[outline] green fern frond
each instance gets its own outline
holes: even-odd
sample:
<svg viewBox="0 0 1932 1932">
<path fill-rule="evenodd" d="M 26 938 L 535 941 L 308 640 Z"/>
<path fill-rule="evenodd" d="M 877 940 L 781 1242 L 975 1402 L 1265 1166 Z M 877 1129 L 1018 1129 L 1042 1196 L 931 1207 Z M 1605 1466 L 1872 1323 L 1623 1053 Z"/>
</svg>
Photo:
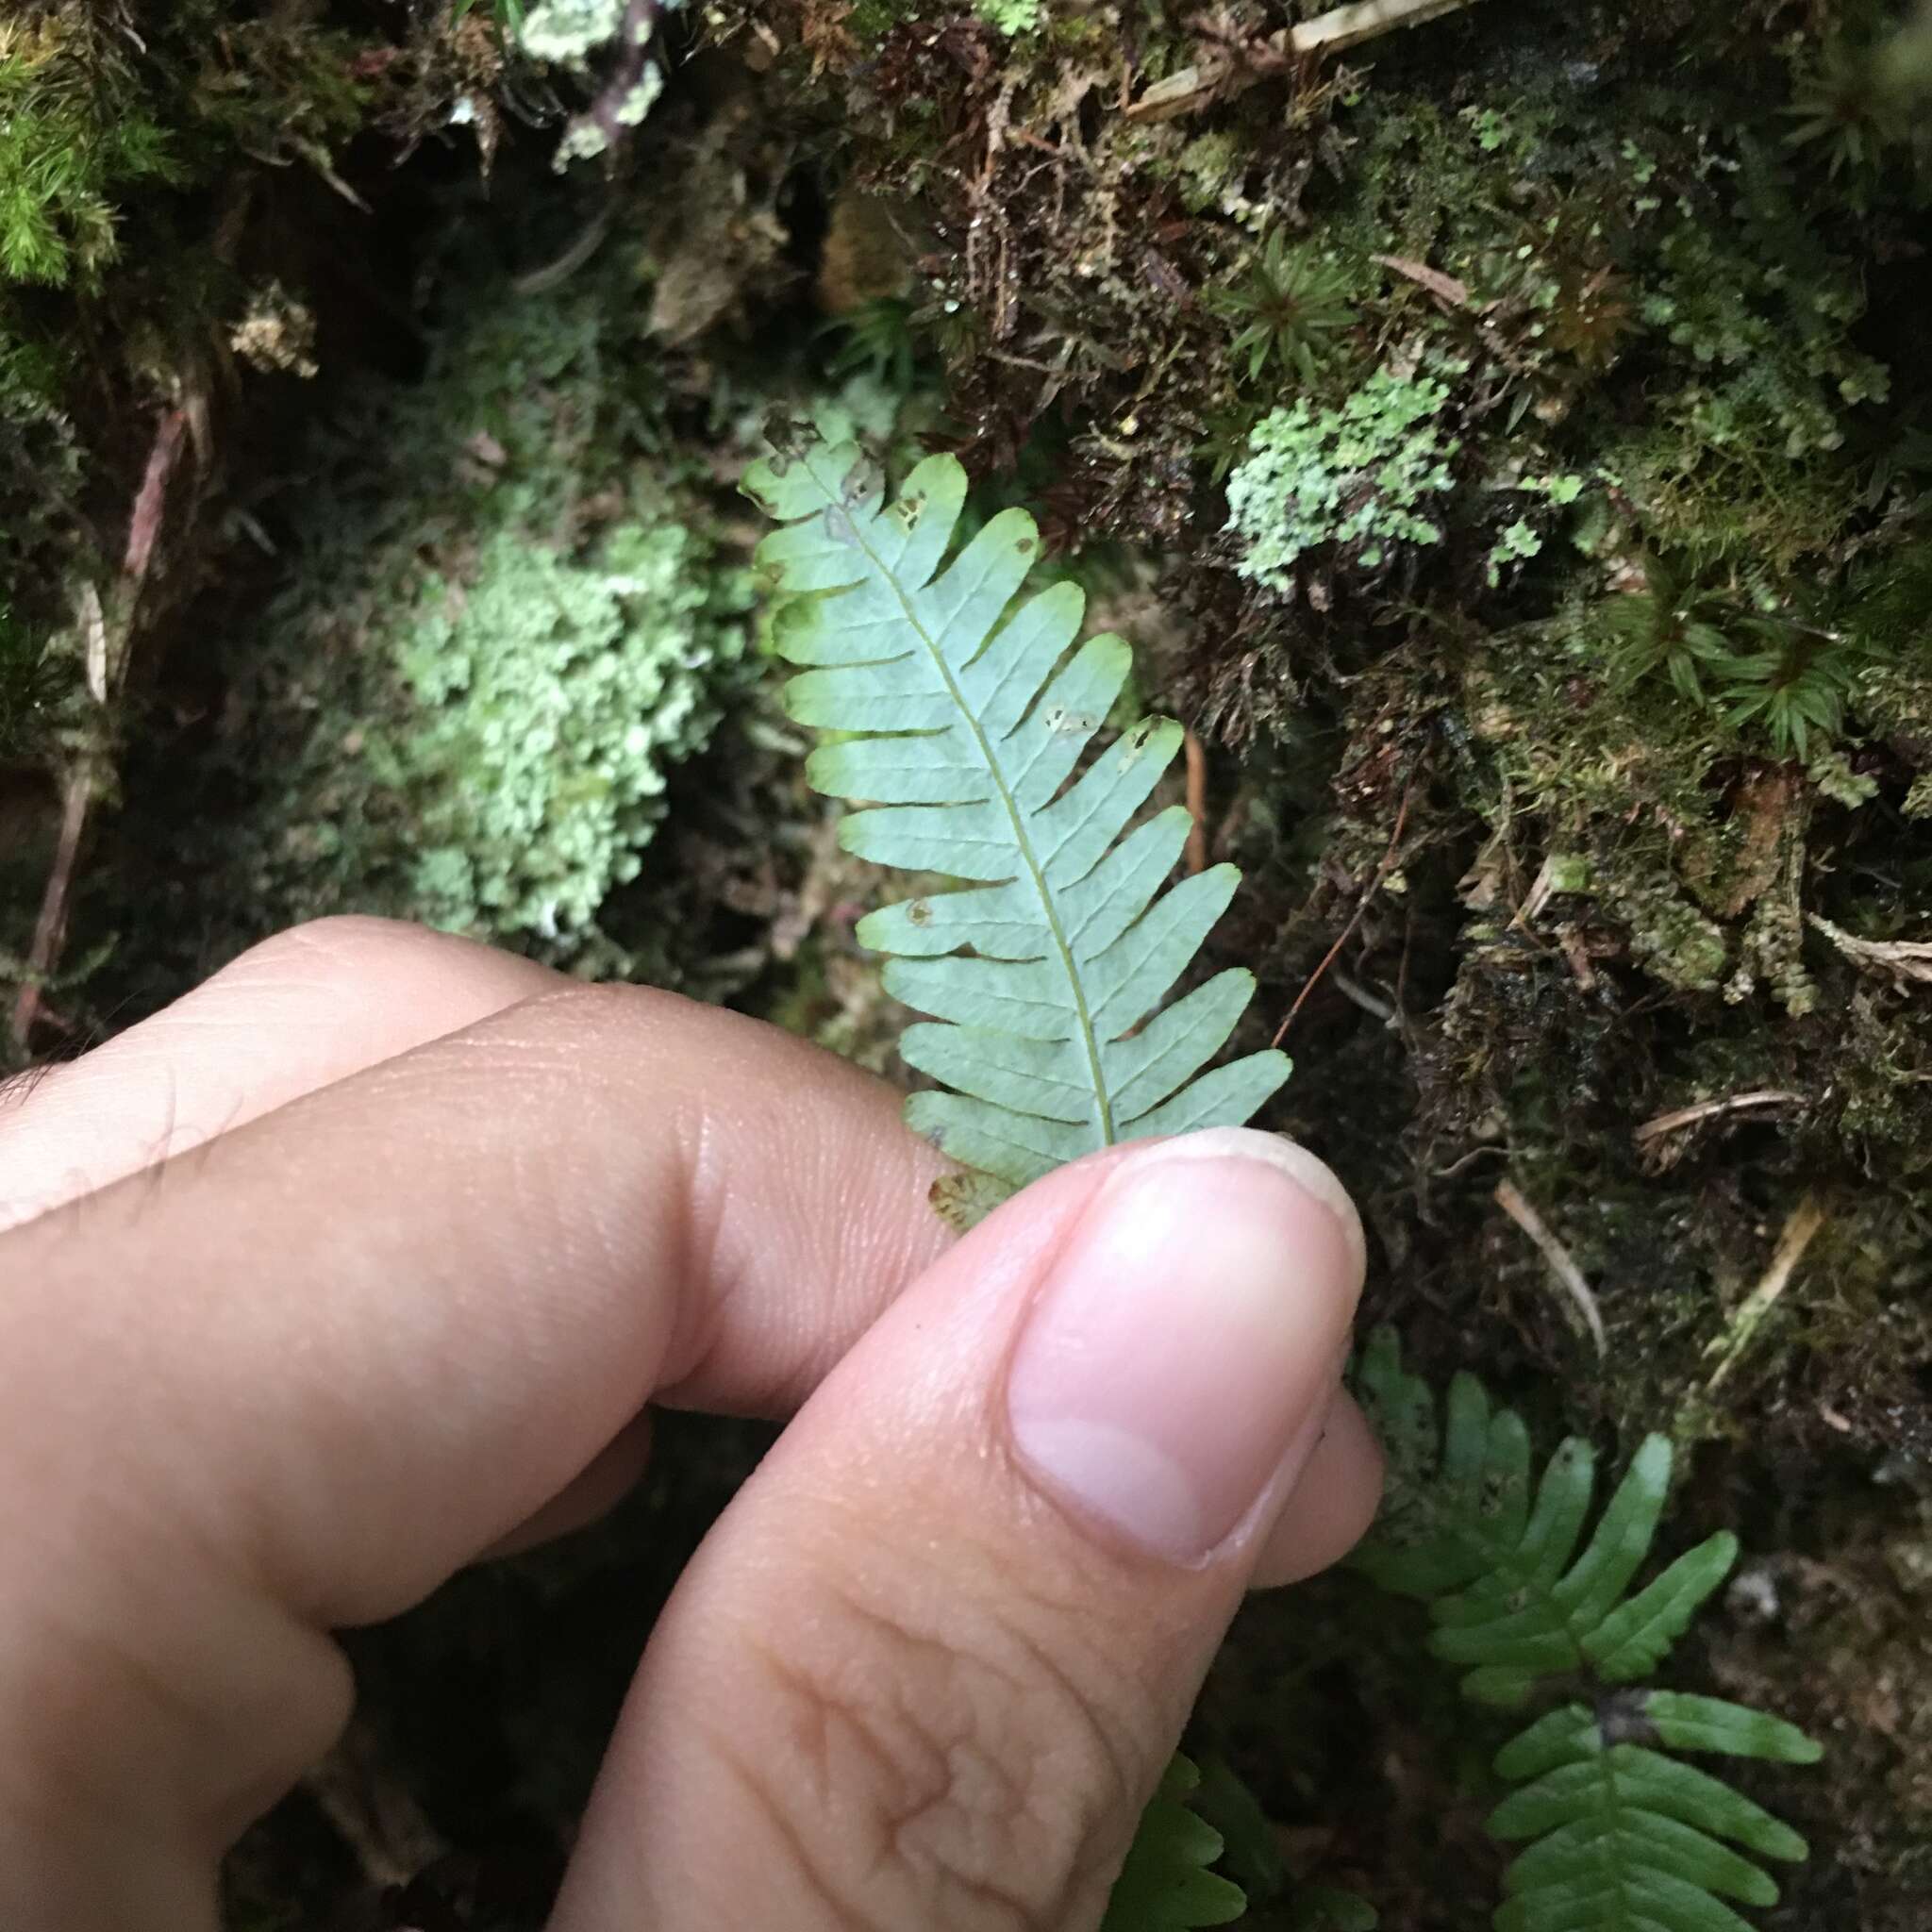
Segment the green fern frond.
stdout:
<svg viewBox="0 0 1932 1932">
<path fill-rule="evenodd" d="M 1521 1787 L 1495 1808 L 1488 1828 L 1502 1841 L 1531 1840 L 1508 1869 L 1496 1932 L 1751 1932 L 1724 1901 L 1774 1905 L 1778 1888 L 1750 1857 L 1802 1860 L 1807 1847 L 1794 1832 L 1720 1780 L 1668 1754 L 1693 1752 L 1801 1764 L 1817 1760 L 1820 1747 L 1786 1721 L 1717 1699 L 1631 1687 L 1656 1669 L 1732 1567 L 1737 1540 L 1722 1532 L 1680 1557 L 1642 1589 L 1630 1589 L 1650 1552 L 1668 1491 L 1673 1453 L 1668 1438 L 1648 1437 L 1586 1540 L 1594 1487 L 1594 1452 L 1577 1437 L 1565 1441 L 1532 1489 L 1528 1431 L 1514 1412 L 1496 1408 L 1474 1375 L 1455 1377 L 1441 1421 L 1429 1385 L 1404 1369 L 1392 1330 L 1373 1336 L 1356 1369 L 1356 1391 L 1385 1441 L 1390 1469 L 1386 1510 L 1352 1561 L 1380 1585 L 1431 1605 L 1434 1653 L 1466 1671 L 1461 1689 L 1474 1701 L 1519 1707 L 1550 1679 L 1583 1684 L 1596 1702 L 1569 1702 L 1537 1720 L 1496 1757 L 1497 1775 Z"/>
<path fill-rule="evenodd" d="M 1375 1908 L 1357 1894 L 1334 1885 L 1312 1882 L 1287 1864 L 1278 1830 L 1248 1785 L 1224 1757 L 1209 1756 L 1202 1763 L 1200 1780 L 1190 1801 L 1197 1812 L 1221 1834 L 1224 1842 L 1219 1868 L 1246 1892 L 1257 1927 L 1280 1927 L 1285 1932 L 1374 1932 L 1380 1922 Z"/>
<path fill-rule="evenodd" d="M 1594 1710 L 1574 1703 L 1551 1712 L 1505 1747 L 1494 1762 L 1499 1775 L 1523 1784 L 1491 1813 L 1488 1829 L 1502 1841 L 1533 1840 L 1505 1873 L 1507 1900 L 1494 1917 L 1497 1932 L 1539 1932 L 1555 1924 L 1588 1932 L 1751 1932 L 1723 1900 L 1764 1907 L 1777 1904 L 1780 1890 L 1767 1873 L 1731 1845 L 1774 1860 L 1802 1861 L 1808 1850 L 1800 1835 L 1714 1776 L 1678 1761 L 1655 1746 L 1808 1765 L 1821 1757 L 1820 1747 L 1790 1723 L 1722 1700 L 1654 1691 L 1627 1694 Z"/>
<path fill-rule="evenodd" d="M 1297 1890 L 1288 1910 L 1289 1932 L 1375 1932 L 1380 1917 L 1373 1906 L 1356 1893 L 1329 1886 L 1307 1886 Z"/>
<path fill-rule="evenodd" d="M 1201 1073 L 1229 1037 L 1252 995 L 1253 975 L 1234 968 L 1163 1006 L 1236 890 L 1237 869 L 1221 864 L 1163 890 L 1191 824 L 1179 805 L 1133 823 L 1183 741 L 1179 724 L 1151 717 L 1086 757 L 1130 671 L 1131 650 L 1118 636 L 1095 636 L 1069 654 L 1081 627 L 1084 593 L 1068 582 L 1020 597 L 1041 553 L 1035 522 L 1023 508 L 1002 510 L 947 561 L 967 492 L 964 470 L 948 455 L 922 461 L 891 503 L 857 445 L 814 441 L 754 466 L 744 487 L 784 526 L 763 540 L 757 558 L 785 595 L 773 621 L 776 649 L 803 670 L 785 689 L 793 718 L 842 737 L 813 753 L 807 774 L 817 790 L 865 803 L 840 828 L 844 848 L 876 863 L 977 883 L 885 907 L 859 923 L 860 942 L 890 956 L 883 979 L 888 992 L 933 1019 L 906 1029 L 902 1056 L 952 1091 L 919 1092 L 908 1104 L 908 1120 L 957 1160 L 1012 1190 L 1081 1155 L 1115 1141 L 1246 1121 L 1289 1074 L 1286 1057 L 1268 1051 Z"/>
<path fill-rule="evenodd" d="M 1209 1869 L 1224 1851 L 1222 1834 L 1191 1808 L 1191 1796 L 1201 1781 L 1198 1769 L 1184 1756 L 1177 1754 L 1170 1762 L 1156 1795 L 1143 1812 L 1101 1925 L 1101 1932 L 1184 1932 L 1233 1923 L 1245 1913 L 1248 1901 L 1241 1888 Z"/>
<path fill-rule="evenodd" d="M 1627 1593 L 1653 1543 L 1668 1491 L 1674 1451 L 1663 1435 L 1647 1437 L 1589 1538 L 1584 1540 L 1595 1486 L 1595 1454 L 1587 1442 L 1574 1436 L 1558 1446 L 1531 1496 L 1527 1432 L 1512 1411 L 1495 1411 L 1475 1377 L 1459 1374 L 1451 1384 L 1439 1456 L 1430 1460 L 1436 1405 L 1427 1386 L 1403 1370 L 1393 1334 L 1384 1329 L 1372 1339 L 1358 1370 L 1358 1389 L 1373 1420 L 1405 1435 L 1404 1499 L 1357 1552 L 1355 1562 L 1387 1589 L 1428 1600 L 1437 1626 L 1430 1647 L 1443 1660 L 1468 1668 L 1462 1689 L 1474 1701 L 1520 1707 L 1544 1678 L 1584 1673 L 1607 1685 L 1633 1682 L 1652 1673 L 1729 1571 L 1737 1556 L 1737 1539 L 1722 1531 L 1678 1558 L 1643 1589 Z"/>
</svg>

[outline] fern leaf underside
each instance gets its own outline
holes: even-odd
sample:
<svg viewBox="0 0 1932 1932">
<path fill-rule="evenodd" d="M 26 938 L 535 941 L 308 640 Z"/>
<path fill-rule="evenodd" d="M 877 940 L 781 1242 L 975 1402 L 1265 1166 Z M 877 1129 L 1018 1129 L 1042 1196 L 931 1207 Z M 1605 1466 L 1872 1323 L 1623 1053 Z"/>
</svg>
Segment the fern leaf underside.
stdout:
<svg viewBox="0 0 1932 1932">
<path fill-rule="evenodd" d="M 1724 1900 L 1763 1907 L 1777 1902 L 1777 1886 L 1753 1858 L 1803 1859 L 1804 1840 L 1726 1784 L 1668 1754 L 1692 1752 L 1804 1764 L 1817 1761 L 1819 1747 L 1790 1723 L 1727 1701 L 1633 1687 L 1654 1671 L 1735 1562 L 1737 1540 L 1723 1532 L 1678 1557 L 1642 1589 L 1630 1589 L 1651 1550 L 1668 1491 L 1674 1452 L 1666 1437 L 1647 1438 L 1586 1540 L 1595 1485 L 1593 1451 L 1577 1437 L 1563 1442 L 1533 1487 L 1528 1432 L 1513 1411 L 1495 1409 L 1474 1376 L 1456 1376 L 1440 1423 L 1433 1391 L 1403 1368 L 1392 1330 L 1373 1336 L 1357 1366 L 1356 1389 L 1389 1450 L 1391 1507 L 1351 1561 L 1385 1588 L 1428 1602 L 1436 1626 L 1430 1648 L 1465 1671 L 1463 1692 L 1476 1701 L 1518 1708 L 1548 1682 L 1581 1680 L 1598 1689 L 1595 1706 L 1569 1702 L 1536 1721 L 1497 1755 L 1497 1774 L 1519 1787 L 1494 1809 L 1489 1829 L 1503 1841 L 1530 1841 L 1507 1869 L 1496 1932 L 1752 1932 Z"/>
<path fill-rule="evenodd" d="M 1144 719 L 1090 759 L 1085 756 L 1129 675 L 1130 647 L 1109 634 L 1077 646 L 1085 597 L 1065 582 L 1016 601 L 1040 555 L 1038 529 L 1024 509 L 1002 510 L 948 560 L 966 495 L 965 473 L 951 456 L 922 461 L 892 503 L 857 446 L 816 443 L 754 466 L 744 487 L 783 525 L 761 542 L 757 558 L 786 595 L 774 619 L 776 648 L 801 670 L 785 688 L 791 716 L 840 737 L 813 753 L 807 773 L 816 789 L 864 804 L 840 828 L 845 849 L 880 864 L 974 882 L 877 909 L 858 924 L 861 942 L 887 955 L 886 991 L 932 1020 L 908 1027 L 900 1045 L 908 1063 L 944 1084 L 908 1102 L 908 1120 L 959 1163 L 1016 1189 L 1074 1158 L 1119 1141 L 1245 1122 L 1289 1074 L 1287 1057 L 1267 1051 L 1202 1072 L 1229 1037 L 1253 993 L 1253 975 L 1233 968 L 1164 1006 L 1238 885 L 1236 868 L 1222 864 L 1164 889 L 1191 824 L 1179 805 L 1134 822 L 1183 740 L 1172 720 Z"/>
</svg>

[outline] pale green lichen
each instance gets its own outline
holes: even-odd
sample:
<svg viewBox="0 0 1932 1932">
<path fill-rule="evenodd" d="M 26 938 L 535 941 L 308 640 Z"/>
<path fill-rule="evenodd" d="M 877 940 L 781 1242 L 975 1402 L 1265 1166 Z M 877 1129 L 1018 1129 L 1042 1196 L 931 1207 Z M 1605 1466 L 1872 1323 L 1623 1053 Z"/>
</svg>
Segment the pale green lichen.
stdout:
<svg viewBox="0 0 1932 1932">
<path fill-rule="evenodd" d="M 561 175 L 574 160 L 600 158 L 609 154 L 615 144 L 611 135 L 596 116 L 588 113 L 577 116 L 568 125 L 553 158 L 553 169 Z M 639 80 L 612 109 L 613 125 L 622 129 L 641 125 L 664 89 L 663 75 L 655 63 L 645 63 Z"/>
<path fill-rule="evenodd" d="M 660 810 L 668 767 L 704 745 L 717 721 L 719 672 L 741 651 L 741 631 L 717 609 L 718 593 L 697 568 L 697 547 L 677 525 L 625 524 L 608 530 L 591 555 L 576 559 L 504 532 L 484 546 L 469 584 L 426 576 L 412 619 L 396 642 L 396 669 L 422 710 L 389 741 L 370 747 L 420 806 L 414 890 L 423 916 L 441 925 L 554 938 L 588 927 L 610 890 L 635 877 Z"/>
<path fill-rule="evenodd" d="M 534 58 L 555 65 L 582 68 L 593 53 L 615 38 L 622 25 L 625 0 L 540 0 L 526 15 L 517 39 L 524 51 Z"/>
<path fill-rule="evenodd" d="M 1508 565 L 1528 560 L 1540 554 L 1542 544 L 1541 535 L 1526 522 L 1519 520 L 1505 527 L 1491 547 L 1487 562 L 1487 581 L 1492 589 L 1500 584 L 1503 571 Z"/>
<path fill-rule="evenodd" d="M 638 876 L 675 764 L 703 747 L 739 677 L 748 632 L 749 573 L 718 555 L 700 486 L 662 443 L 634 274 L 617 258 L 562 290 L 491 305 L 446 339 L 423 383 L 370 398 L 356 420 L 382 437 L 378 496 L 318 490 L 305 509 L 298 566 L 245 650 L 256 678 L 247 700 L 271 757 L 246 893 L 281 920 L 345 909 L 390 913 L 536 948 L 565 964 L 599 956 L 598 910 L 612 890 Z"/>
<path fill-rule="evenodd" d="M 525 18 L 517 39 L 530 58 L 581 75 L 589 72 L 593 57 L 625 32 L 625 0 L 540 0 Z M 664 75 L 656 58 L 643 60 L 634 81 L 617 97 L 601 102 L 597 111 L 576 114 L 559 140 L 552 165 L 563 173 L 573 161 L 605 157 L 613 145 L 613 129 L 641 125 L 665 88 Z M 634 47 L 649 38 L 652 23 L 647 19 L 641 26 L 633 22 Z"/>
<path fill-rule="evenodd" d="M 1857 808 L 1878 795 L 1879 787 L 1873 777 L 1854 771 L 1845 754 L 1838 748 L 1828 747 L 1815 753 L 1806 764 L 1806 774 L 1821 795 L 1849 808 Z"/>
<path fill-rule="evenodd" d="M 1041 25 L 1041 0 L 974 0 L 974 10 L 1002 33 L 1011 37 L 1034 31 Z"/>
<path fill-rule="evenodd" d="M 1397 375 L 1383 367 L 1373 374 L 1337 408 L 1319 408 L 1303 399 L 1264 418 L 1249 435 L 1247 458 L 1229 477 L 1227 526 L 1241 541 L 1238 574 L 1280 591 L 1293 588 L 1293 567 L 1306 554 L 1324 545 L 1351 546 L 1358 565 L 1372 572 L 1388 562 L 1392 545 L 1439 543 L 1442 527 L 1424 513 L 1431 499 L 1455 487 L 1450 463 L 1461 443 L 1440 421 L 1451 392 L 1441 375 Z"/>
</svg>

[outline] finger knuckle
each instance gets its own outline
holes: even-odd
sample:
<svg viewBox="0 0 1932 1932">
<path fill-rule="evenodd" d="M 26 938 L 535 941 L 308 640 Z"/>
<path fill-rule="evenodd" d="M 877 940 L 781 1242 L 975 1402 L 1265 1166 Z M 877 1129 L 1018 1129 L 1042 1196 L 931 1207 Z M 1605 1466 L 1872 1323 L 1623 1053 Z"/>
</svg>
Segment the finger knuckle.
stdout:
<svg viewBox="0 0 1932 1932">
<path fill-rule="evenodd" d="M 1132 1654 L 1094 1626 L 1093 1610 L 1015 1591 L 1007 1574 L 998 1604 L 968 1594 L 952 1566 L 929 1591 L 897 1592 L 886 1607 L 848 1582 L 821 1593 L 829 1607 L 762 1655 L 781 1717 L 778 1748 L 752 1772 L 763 1806 L 839 1924 L 1055 1931 L 1098 1922 L 1148 1768 L 1162 1745 L 1133 1722 L 1149 1701 L 1124 1682 L 1116 1657 Z"/>
<path fill-rule="evenodd" d="M 636 1034 L 670 1010 L 682 1009 L 684 1003 L 658 989 L 615 984 L 571 984 L 537 994 L 519 1003 L 511 1025 L 538 1029 L 560 1041 L 610 1049 L 615 1042 Z"/>
<path fill-rule="evenodd" d="M 425 926 L 369 914 L 345 913 L 322 916 L 283 929 L 245 949 L 212 976 L 208 985 L 244 991 L 296 985 L 318 991 L 356 989 L 461 942 Z"/>
<path fill-rule="evenodd" d="M 284 929 L 251 947 L 235 960 L 231 969 L 253 970 L 296 962 L 340 965 L 345 970 L 361 967 L 373 958 L 436 946 L 444 937 L 420 925 L 369 914 L 342 913 L 321 916 Z"/>
</svg>

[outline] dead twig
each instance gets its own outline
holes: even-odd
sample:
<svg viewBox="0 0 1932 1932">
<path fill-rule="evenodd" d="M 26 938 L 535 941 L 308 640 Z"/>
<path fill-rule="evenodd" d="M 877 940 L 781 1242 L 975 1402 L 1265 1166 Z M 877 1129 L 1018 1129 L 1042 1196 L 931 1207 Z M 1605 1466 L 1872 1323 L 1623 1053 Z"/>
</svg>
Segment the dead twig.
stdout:
<svg viewBox="0 0 1932 1932">
<path fill-rule="evenodd" d="M 68 907 L 78 852 L 96 781 L 96 758 L 84 753 L 70 771 L 63 788 L 61 821 L 55 852 L 26 960 L 26 970 L 15 1000 L 9 1027 L 15 1045 L 25 1048 L 41 1012 L 41 990 L 58 961 L 64 940 Z"/>
<path fill-rule="evenodd" d="M 1159 123 L 1192 113 L 1239 94 L 1263 79 L 1336 54 L 1398 27 L 1417 25 L 1473 4 L 1474 0 L 1363 0 L 1261 38 L 1238 39 L 1201 22 L 1193 23 L 1202 33 L 1193 63 L 1149 84 L 1136 99 L 1131 95 L 1132 71 L 1124 72 L 1119 109 L 1129 123 Z"/>
<path fill-rule="evenodd" d="M 1337 53 L 1399 27 L 1419 25 L 1472 4 L 1474 0 L 1359 0 L 1359 4 L 1343 6 L 1291 28 L 1291 46 L 1297 55 Z"/>
<path fill-rule="evenodd" d="M 120 614 L 112 630 L 98 590 L 90 583 L 82 589 L 78 616 L 87 689 L 99 717 L 101 741 L 106 739 L 108 714 L 125 673 L 133 600 L 151 566 L 164 517 L 168 487 L 178 464 L 190 421 L 189 408 L 176 405 L 161 416 L 131 509 L 123 566 L 124 592 L 115 602 Z M 55 851 L 8 1025 L 15 1045 L 25 1048 L 42 1011 L 42 990 L 57 970 L 64 944 L 70 901 L 79 852 L 94 796 L 107 769 L 105 755 L 97 742 L 76 752 L 62 785 L 61 817 Z"/>
<path fill-rule="evenodd" d="M 1495 1188 L 1493 1199 L 1539 1249 L 1555 1278 L 1577 1310 L 1601 1357 L 1607 1354 L 1607 1334 L 1596 1299 L 1581 1271 L 1565 1247 L 1517 1188 L 1506 1178 Z"/>
<path fill-rule="evenodd" d="M 1391 1004 L 1372 993 L 1337 966 L 1331 973 L 1331 979 L 1337 991 L 1352 1003 L 1385 1025 L 1393 1025 L 1399 1018 L 1397 1010 Z"/>
<path fill-rule="evenodd" d="M 137 586 L 145 578 L 161 526 L 169 480 L 175 467 L 188 424 L 187 408 L 178 406 L 166 411 L 159 422 L 130 516 L 128 538 L 122 570 L 131 585 Z"/>
<path fill-rule="evenodd" d="M 1447 306 L 1465 308 L 1471 307 L 1472 293 L 1467 283 L 1417 260 L 1392 255 L 1375 255 L 1371 258 L 1425 290 Z"/>
<path fill-rule="evenodd" d="M 1388 849 L 1345 926 L 1297 995 L 1273 1038 L 1272 1046 L 1278 1047 L 1290 1029 L 1299 1010 L 1357 927 L 1374 895 L 1395 865 L 1413 794 L 1415 780 L 1412 775 L 1406 786 Z"/>
<path fill-rule="evenodd" d="M 1749 1346 L 1758 1328 L 1786 1291 L 1809 1244 L 1826 1222 L 1824 1212 L 1813 1196 L 1806 1195 L 1789 1216 L 1764 1274 L 1705 1354 L 1721 1357 L 1703 1389 L 1707 1396 L 1713 1393 Z"/>
<path fill-rule="evenodd" d="M 1699 1123 L 1735 1112 L 1774 1106 L 1802 1104 L 1804 1095 L 1782 1090 L 1759 1090 L 1706 1101 L 1661 1114 L 1635 1128 L 1633 1137 L 1638 1145 L 1644 1145 Z"/>
<path fill-rule="evenodd" d="M 1208 865 L 1208 842 L 1206 813 L 1207 760 L 1204 745 L 1192 727 L 1184 727 L 1186 802 L 1192 823 L 1186 845 L 1186 865 L 1190 875 L 1201 874 Z"/>
<path fill-rule="evenodd" d="M 1897 984 L 1932 984 L 1932 941 L 1876 941 L 1860 940 L 1815 913 L 1807 915 L 1808 924 L 1824 935 L 1841 955 L 1861 970 L 1884 974 Z"/>
<path fill-rule="evenodd" d="M 590 221 L 567 247 L 556 258 L 515 278 L 511 283 L 512 292 L 522 298 L 541 293 L 564 282 L 595 255 L 609 233 L 613 217 L 612 204 L 607 203 Z"/>
</svg>

